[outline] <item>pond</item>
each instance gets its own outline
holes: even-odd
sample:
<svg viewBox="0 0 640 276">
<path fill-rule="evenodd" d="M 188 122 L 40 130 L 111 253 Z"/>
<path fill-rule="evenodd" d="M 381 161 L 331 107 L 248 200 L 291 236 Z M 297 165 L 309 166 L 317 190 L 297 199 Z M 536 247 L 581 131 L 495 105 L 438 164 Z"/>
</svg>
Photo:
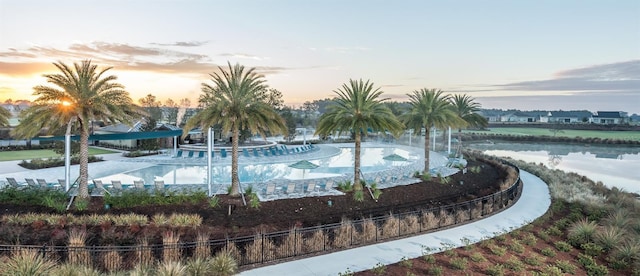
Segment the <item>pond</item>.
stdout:
<svg viewBox="0 0 640 276">
<path fill-rule="evenodd" d="M 617 187 L 626 191 L 640 194 L 640 147 L 612 145 L 584 145 L 553 143 L 544 144 L 501 142 L 493 143 L 468 143 L 466 147 L 482 151 L 487 154 L 502 157 L 509 157 L 527 162 L 542 163 L 551 168 L 558 169 L 568 172 L 574 172 L 587 177 L 595 181 L 601 181 L 608 187 Z"/>
</svg>

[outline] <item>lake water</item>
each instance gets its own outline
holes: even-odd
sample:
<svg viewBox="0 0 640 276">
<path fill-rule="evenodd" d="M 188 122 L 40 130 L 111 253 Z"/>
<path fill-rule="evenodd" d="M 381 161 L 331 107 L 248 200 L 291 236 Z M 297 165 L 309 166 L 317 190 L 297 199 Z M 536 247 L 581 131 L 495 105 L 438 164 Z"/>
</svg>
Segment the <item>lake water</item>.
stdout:
<svg viewBox="0 0 640 276">
<path fill-rule="evenodd" d="M 487 154 L 502 157 L 509 157 L 529 162 L 542 163 L 551 168 L 558 169 L 568 172 L 574 172 L 587 177 L 595 181 L 601 181 L 608 187 L 617 187 L 629 192 L 640 193 L 640 147 L 598 145 L 550 144 L 517 143 L 507 142 L 496 142 L 495 144 L 487 143 L 473 143 L 465 145 L 472 149 L 480 150 Z"/>
</svg>

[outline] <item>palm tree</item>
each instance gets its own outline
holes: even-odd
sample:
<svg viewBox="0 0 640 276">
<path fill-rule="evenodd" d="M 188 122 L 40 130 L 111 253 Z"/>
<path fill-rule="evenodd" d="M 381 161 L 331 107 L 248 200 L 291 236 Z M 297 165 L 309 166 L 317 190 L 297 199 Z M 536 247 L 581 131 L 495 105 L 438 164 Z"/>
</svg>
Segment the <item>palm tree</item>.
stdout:
<svg viewBox="0 0 640 276">
<path fill-rule="evenodd" d="M 220 126 L 223 132 L 232 132 L 232 179 L 230 196 L 240 196 L 238 170 L 238 142 L 241 129 L 248 129 L 252 133 L 257 133 L 266 138 L 266 132 L 273 134 L 286 134 L 287 130 L 285 122 L 268 102 L 267 98 L 263 92 L 266 88 L 264 76 L 257 74 L 254 67 L 246 71 L 244 66 L 237 64 L 233 66 L 229 63 L 227 72 L 219 66 L 220 73 L 210 74 L 213 85 L 202 83 L 202 93 L 199 102 L 204 108 L 188 120 L 184 128 L 188 130 L 198 125 L 203 129 L 216 125 Z"/>
<path fill-rule="evenodd" d="M 480 109 L 480 103 L 475 102 L 474 98 L 466 94 L 457 94 L 450 98 L 451 103 L 456 114 L 465 122 L 465 126 L 476 127 L 486 127 L 488 123 L 487 119 L 481 115 L 477 113 Z M 462 145 L 462 125 L 458 129 L 458 152 Z"/>
<path fill-rule="evenodd" d="M 354 80 L 350 80 L 348 84 L 343 84 L 341 88 L 334 92 L 338 95 L 320 118 L 316 130 L 316 134 L 321 135 L 329 135 L 335 132 L 350 131 L 355 132 L 354 183 L 354 189 L 359 192 L 363 189 L 360 179 L 361 134 L 370 128 L 375 131 L 389 131 L 397 136 L 403 129 L 402 123 L 398 121 L 389 108 L 382 102 L 388 99 L 379 99 L 383 92 L 378 88 L 373 89 L 373 83 Z"/>
<path fill-rule="evenodd" d="M 11 117 L 11 113 L 6 109 L 2 107 L 0 107 L 0 127 L 7 126 L 9 125 L 8 119 Z"/>
<path fill-rule="evenodd" d="M 85 60 L 80 63 L 76 63 L 71 67 L 61 62 L 52 63 L 61 72 L 57 74 L 45 74 L 44 76 L 52 86 L 39 85 L 34 88 L 34 94 L 37 98 L 33 105 L 20 114 L 20 124 L 15 128 L 14 133 L 17 137 L 26 138 L 34 137 L 43 129 L 47 129 L 50 134 L 59 129 L 67 128 L 67 133 L 71 132 L 71 124 L 75 123 L 80 134 L 79 175 L 78 197 L 88 198 L 88 141 L 91 121 L 98 120 L 109 122 L 116 122 L 129 123 L 134 117 L 143 113 L 133 103 L 123 85 L 116 83 L 117 77 L 113 75 L 105 75 L 112 67 L 98 70 L 97 65 L 93 65 L 90 60 Z"/>
<path fill-rule="evenodd" d="M 429 153 L 430 149 L 429 144 L 431 127 L 441 128 L 459 125 L 462 123 L 455 113 L 449 101 L 450 96 L 442 94 L 445 93 L 440 90 L 423 88 L 406 95 L 410 97 L 410 107 L 408 112 L 402 115 L 402 119 L 407 127 L 414 129 L 415 133 L 419 133 L 423 127 L 425 129 L 424 150 L 424 168 L 423 173 L 429 173 Z"/>
</svg>

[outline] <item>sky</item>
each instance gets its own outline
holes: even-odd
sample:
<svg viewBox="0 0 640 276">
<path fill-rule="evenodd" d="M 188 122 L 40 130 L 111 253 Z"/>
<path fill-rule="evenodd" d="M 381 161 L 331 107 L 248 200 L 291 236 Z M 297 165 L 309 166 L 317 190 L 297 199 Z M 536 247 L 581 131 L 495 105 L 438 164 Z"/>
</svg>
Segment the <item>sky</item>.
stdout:
<svg viewBox="0 0 640 276">
<path fill-rule="evenodd" d="M 102 67 L 114 67 L 108 72 L 118 77 L 135 102 L 149 93 L 155 95 L 159 100 L 189 98 L 195 105 L 203 83 L 211 83 L 211 74 L 230 63 L 252 67 L 265 76 L 268 85 L 282 92 L 286 104 L 295 107 L 306 101 L 334 97 L 335 91 L 351 79 L 370 80 L 384 92 L 383 97 L 396 101 L 407 101 L 406 94 L 423 88 L 439 89 L 451 94 L 468 94 L 485 108 L 532 110 L 560 110 L 623 111 L 640 114 L 640 1 L 543 0 L 499 1 L 455 0 L 451 1 L 307 0 L 220 1 L 158 0 L 70 1 L 0 0 L 0 101 L 24 99 L 33 100 L 33 86 L 47 84 L 43 74 L 58 72 L 52 63 L 58 61 L 68 64 L 88 59 Z"/>
</svg>

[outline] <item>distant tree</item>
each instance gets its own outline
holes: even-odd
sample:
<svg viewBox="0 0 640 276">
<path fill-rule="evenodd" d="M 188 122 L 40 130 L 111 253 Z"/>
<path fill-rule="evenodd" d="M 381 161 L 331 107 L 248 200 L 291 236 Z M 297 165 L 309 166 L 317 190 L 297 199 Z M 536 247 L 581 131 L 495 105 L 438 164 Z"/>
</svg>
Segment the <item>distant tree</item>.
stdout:
<svg viewBox="0 0 640 276">
<path fill-rule="evenodd" d="M 10 98 L 9 98 L 5 100 L 4 103 L 5 104 L 13 104 L 13 100 Z"/>
<path fill-rule="evenodd" d="M 182 98 L 184 99 L 180 99 L 180 107 L 184 108 L 188 108 L 191 107 L 191 103 L 190 99 L 186 98 Z"/>
<path fill-rule="evenodd" d="M 287 107 L 285 107 L 279 111 L 280 116 L 284 119 L 286 123 L 285 122 L 288 131 L 288 135 L 285 136 L 285 141 L 290 142 L 295 138 L 296 134 L 296 125 L 297 127 L 296 119 L 291 110 L 291 108 Z"/>
<path fill-rule="evenodd" d="M 284 102 L 282 93 L 278 90 L 273 88 L 267 88 L 259 92 L 259 97 L 263 97 L 261 101 L 263 101 L 270 105 L 276 110 L 281 110 L 284 106 Z"/>
<path fill-rule="evenodd" d="M 316 134 L 321 135 L 329 135 L 335 132 L 353 131 L 355 140 L 354 151 L 354 190 L 360 191 L 364 188 L 360 182 L 361 136 L 370 128 L 374 131 L 389 131 L 397 135 L 402 132 L 403 126 L 383 103 L 386 99 L 380 97 L 383 92 L 378 88 L 374 88 L 372 82 L 359 80 L 350 80 L 348 84 L 344 84 L 338 90 L 334 91 L 338 96 L 328 108 L 327 112 L 320 117 L 316 130 Z"/>
<path fill-rule="evenodd" d="M 145 118 L 145 122 L 142 130 L 146 132 L 154 131 L 156 127 L 158 120 L 160 120 L 162 116 L 162 111 L 160 108 L 160 103 L 155 96 L 151 94 L 147 94 L 144 98 L 140 98 L 139 102 L 146 112 L 148 114 Z M 142 139 L 140 142 L 140 147 L 141 149 L 150 151 L 159 149 L 159 143 L 158 139 Z"/>
<path fill-rule="evenodd" d="M 167 121 L 168 123 L 177 125 L 178 105 L 171 99 L 167 99 L 164 106 L 168 109 L 167 117 Z"/>
</svg>

